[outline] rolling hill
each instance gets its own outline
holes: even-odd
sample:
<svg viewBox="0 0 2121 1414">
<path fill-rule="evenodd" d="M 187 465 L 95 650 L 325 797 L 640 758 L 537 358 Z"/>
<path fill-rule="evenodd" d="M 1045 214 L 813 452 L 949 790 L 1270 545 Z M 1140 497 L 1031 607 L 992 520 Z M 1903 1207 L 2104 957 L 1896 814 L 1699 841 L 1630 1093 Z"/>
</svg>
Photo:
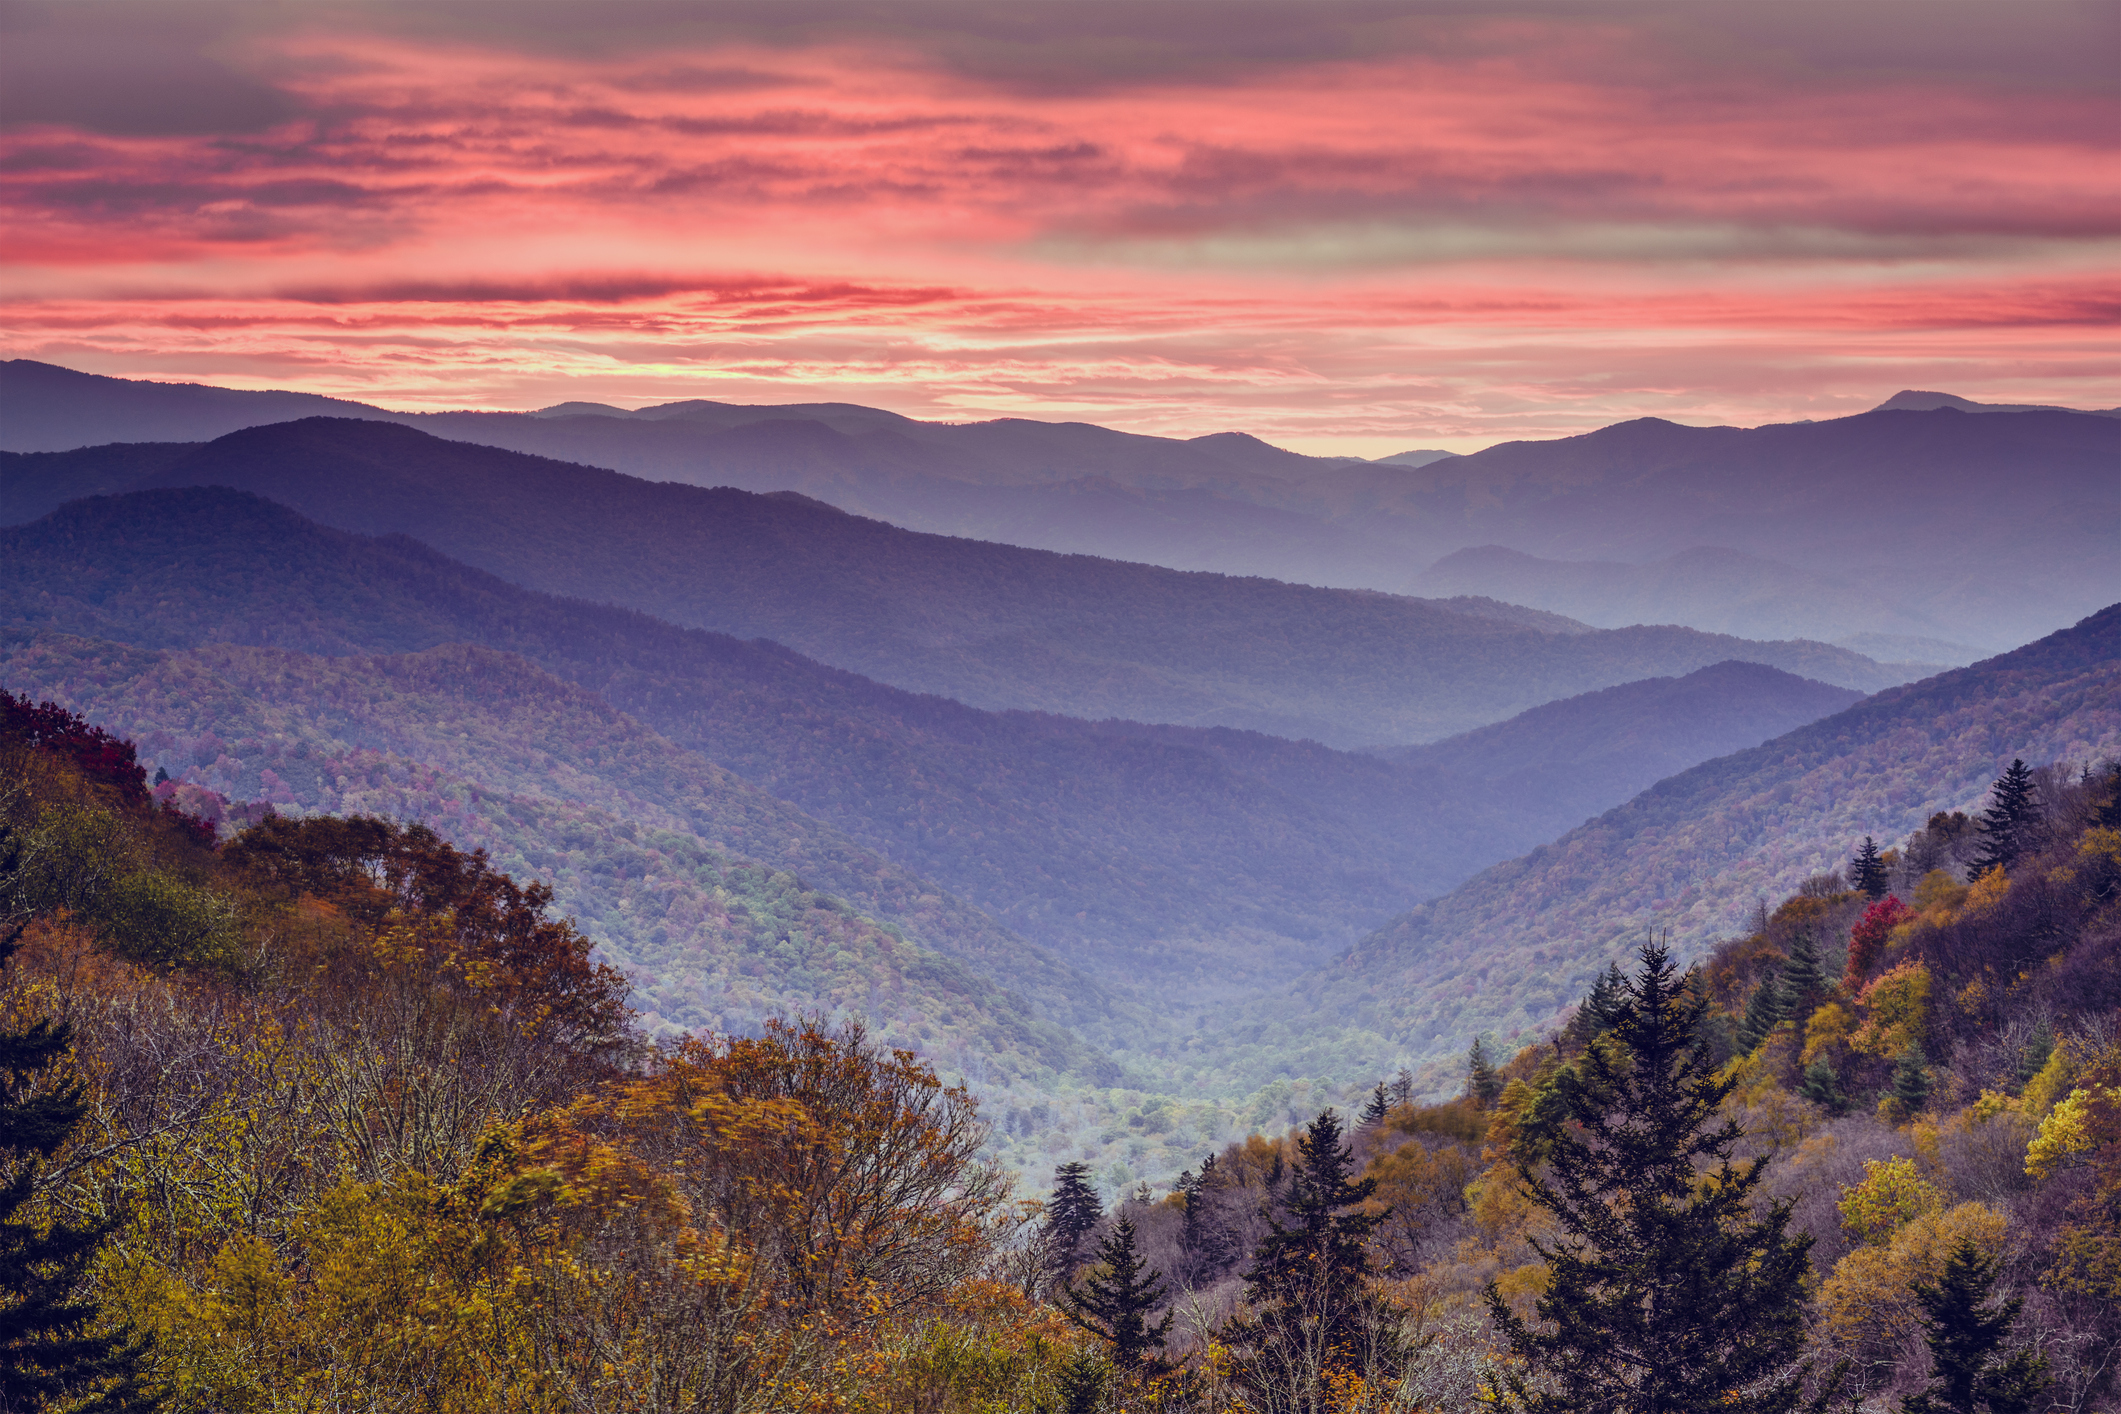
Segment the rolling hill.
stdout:
<svg viewBox="0 0 2121 1414">
<path fill-rule="evenodd" d="M 812 657 L 911 691 L 943 694 L 974 706 L 1189 725 L 1222 725 L 1346 746 L 1414 742 L 1474 728 L 1562 696 L 1738 658 L 1868 692 L 1911 675 L 1845 650 L 1803 641 L 1761 643 L 1667 626 L 1586 633 L 1576 624 L 1473 600 L 1427 601 L 1196 573 L 909 532 L 796 496 L 645 482 L 615 473 L 432 437 L 410 428 L 341 419 L 311 419 L 244 430 L 192 450 L 143 478 L 148 485 L 226 485 L 265 496 L 326 524 L 366 534 L 408 533 L 468 563 L 535 590 L 628 606 L 682 625 L 780 641 Z M 100 476 L 111 456 L 95 448 L 79 455 Z M 49 484 L 61 479 L 47 458 L 37 472 Z"/>
</svg>

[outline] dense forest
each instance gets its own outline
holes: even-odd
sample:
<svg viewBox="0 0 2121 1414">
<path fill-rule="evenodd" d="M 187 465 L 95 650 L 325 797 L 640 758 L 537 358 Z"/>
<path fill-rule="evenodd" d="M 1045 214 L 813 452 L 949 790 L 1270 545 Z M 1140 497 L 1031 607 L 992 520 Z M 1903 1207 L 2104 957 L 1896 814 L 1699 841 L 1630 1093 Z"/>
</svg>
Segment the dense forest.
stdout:
<svg viewBox="0 0 2121 1414">
<path fill-rule="evenodd" d="M 2121 1350 L 2121 769 L 2011 764 L 1975 815 L 1941 813 L 1885 848 L 1868 838 L 1683 974 L 1655 939 L 1599 976 L 1563 1028 L 1508 1057 L 1475 1043 L 1456 1098 L 1434 1102 L 1407 1076 L 1211 1150 L 1165 1191 L 1111 1187 L 1081 1161 L 1017 1175 L 995 1162 L 994 1129 L 1015 1123 L 846 1020 L 775 1018 L 748 1034 L 651 1039 L 634 1022 L 626 983 L 534 886 L 420 828 L 359 816 L 197 815 L 120 740 L 64 710 L 4 698 L 0 1147 L 0 1321 L 11 1408 L 63 1394 L 105 1409 L 1122 1410 L 1818 1409 L 2104 1408 Z"/>
</svg>

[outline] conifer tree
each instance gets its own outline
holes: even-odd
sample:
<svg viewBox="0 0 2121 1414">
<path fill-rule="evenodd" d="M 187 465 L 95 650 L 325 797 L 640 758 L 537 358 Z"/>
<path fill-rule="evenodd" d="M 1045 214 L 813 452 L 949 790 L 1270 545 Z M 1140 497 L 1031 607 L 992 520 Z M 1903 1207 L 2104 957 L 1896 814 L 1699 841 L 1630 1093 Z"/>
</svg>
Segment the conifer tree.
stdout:
<svg viewBox="0 0 2121 1414">
<path fill-rule="evenodd" d="M 1788 1014 L 1789 998 L 1782 985 L 1780 966 L 1771 966 L 1752 994 L 1738 1032 L 1738 1042 L 1743 1052 L 1749 1053 L 1759 1047 Z"/>
<path fill-rule="evenodd" d="M 1388 1213 L 1366 1214 L 1358 1209 L 1376 1191 L 1376 1179 L 1350 1180 L 1354 1160 L 1334 1111 L 1326 1109 L 1297 1140 L 1298 1160 L 1291 1176 L 1286 1204 L 1289 1225 L 1270 1217 L 1271 1230 L 1255 1251 L 1253 1269 L 1245 1275 L 1246 1305 L 1220 1330 L 1221 1339 L 1232 1349 L 1234 1380 L 1272 1409 L 1309 1413 L 1329 1408 L 1331 1377 L 1360 1369 L 1375 1352 L 1382 1327 L 1377 1299 L 1370 1289 L 1369 1235 Z"/>
<path fill-rule="evenodd" d="M 1903 1113 L 1912 1114 L 1920 1110 L 1928 1098 L 1931 1087 L 1931 1080 L 1925 1055 L 1919 1045 L 1911 1045 L 1896 1058 L 1890 1089 L 1891 1098 L 1898 1103 Z"/>
<path fill-rule="evenodd" d="M 1056 1171 L 1053 1194 L 1047 1206 L 1045 1239 L 1050 1270 L 1057 1279 L 1066 1280 L 1081 1263 L 1083 1241 L 1097 1226 L 1104 1216 L 1095 1187 L 1089 1182 L 1090 1166 L 1085 1162 L 1077 1161 L 1061 1165 Z"/>
<path fill-rule="evenodd" d="M 31 1094 L 33 1078 L 52 1068 L 71 1046 L 71 1028 L 41 1021 L 0 1035 L 0 1154 L 14 1159 L 0 1180 L 0 1410 L 39 1410 L 66 1396 L 86 1397 L 70 1407 L 82 1410 L 148 1409 L 156 1405 L 139 1386 L 145 1344 L 95 1329 L 100 1306 L 76 1295 L 111 1224 L 39 1224 L 22 1214 L 34 1193 L 38 1164 L 63 1144 L 87 1109 L 78 1084 Z M 12 937 L 0 941 L 0 967 L 18 946 Z"/>
<path fill-rule="evenodd" d="M 1545 1172 L 1521 1163 L 1517 1175 L 1531 1201 L 1552 1215 L 1561 1233 L 1556 1241 L 1533 1243 L 1550 1270 L 1549 1287 L 1537 1302 L 1538 1326 L 1519 1318 L 1491 1284 L 1487 1294 L 1495 1325 L 1528 1368 L 1499 1371 L 1489 1389 L 1499 1408 L 1533 1414 L 1576 1414 L 1592 1410 L 1645 1414 L 1687 1414 L 1710 1409 L 1736 1414 L 1782 1414 L 1799 1408 L 1805 1369 L 1792 1364 L 1802 1346 L 1809 1236 L 1788 1234 L 1789 1206 L 1777 1201 L 1754 1213 L 1766 1158 L 1736 1166 L 1731 1157 L 1743 1131 L 1715 1116 L 1736 1080 L 1719 1077 L 1693 1044 L 1705 1000 L 1676 977 L 1667 950 L 1653 942 L 1643 947 L 1640 973 L 1626 982 L 1613 1029 L 1618 1055 L 1594 1046 L 1581 1059 L 1586 1082 L 1571 1091 L 1575 1121 L 1555 1134 Z"/>
<path fill-rule="evenodd" d="M 1403 1066 L 1397 1073 L 1392 1083 L 1392 1095 L 1395 1104 L 1408 1104 L 1412 1101 L 1414 1079 L 1411 1071 Z"/>
<path fill-rule="evenodd" d="M 1617 999 L 1622 995 L 1625 983 L 1624 975 L 1615 961 L 1598 977 L 1566 1028 L 1565 1036 L 1572 1048 L 1579 1048 L 1612 1026 Z"/>
<path fill-rule="evenodd" d="M 1795 1020 L 1801 1028 L 1812 1012 L 1824 1001 L 1831 986 L 1812 930 L 1806 926 L 1792 942 L 1789 956 L 1781 971 L 1779 981 L 1786 1018 Z"/>
<path fill-rule="evenodd" d="M 2002 1347 L 2023 1307 L 2023 1298 L 2010 1298 L 1996 1305 L 1990 1304 L 1998 1264 L 1963 1239 L 1948 1257 L 1942 1275 L 1935 1284 L 1919 1283 L 1912 1289 L 1927 1318 L 1926 1340 L 1932 1355 L 1931 1387 L 1905 1400 L 1902 1414 L 2027 1414 L 2047 1406 L 2046 1393 L 2050 1384 L 2046 1359 L 2026 1349 L 1999 1359 Z"/>
<path fill-rule="evenodd" d="M 1159 1364 L 1152 1352 L 1165 1346 L 1174 1315 L 1167 1311 L 1162 1321 L 1152 1326 L 1146 1318 L 1162 1302 L 1165 1288 L 1161 1273 L 1149 1269 L 1136 1250 L 1137 1232 L 1130 1217 L 1121 1216 L 1099 1246 L 1098 1260 L 1081 1287 L 1065 1286 L 1062 1311 L 1079 1326 L 1111 1345 L 1114 1364 L 1124 1372 L 1133 1372 Z"/>
<path fill-rule="evenodd" d="M 1492 1108 L 1504 1088 L 1504 1083 L 1492 1062 L 1482 1037 L 1476 1037 L 1469 1050 L 1467 1062 L 1467 1094 L 1483 1109 Z"/>
<path fill-rule="evenodd" d="M 2011 868 L 2030 845 L 2032 829 L 2041 818 L 2032 773 L 2021 759 L 2014 759 L 2008 771 L 1992 785 L 1990 804 L 1981 817 L 1981 846 L 1967 877 L 1974 880 L 1994 867 Z"/>
<path fill-rule="evenodd" d="M 1368 1098 L 1358 1116 L 1358 1126 L 1365 1128 L 1372 1127 L 1382 1122 L 1391 1108 L 1389 1092 L 1386 1083 L 1380 1082 Z"/>
<path fill-rule="evenodd" d="M 1175 1186 L 1183 1201 L 1183 1224 L 1180 1235 L 1180 1248 L 1186 1264 L 1181 1276 L 1189 1287 L 1199 1287 L 1217 1280 L 1229 1269 L 1238 1254 L 1236 1239 L 1217 1211 L 1212 1195 L 1218 1186 L 1214 1154 L 1204 1158 L 1198 1178 L 1187 1171 Z"/>
<path fill-rule="evenodd" d="M 1875 900 L 1884 898 L 1889 884 L 1889 872 L 1873 838 L 1867 835 L 1851 861 L 1849 876 L 1851 886 Z"/>
</svg>

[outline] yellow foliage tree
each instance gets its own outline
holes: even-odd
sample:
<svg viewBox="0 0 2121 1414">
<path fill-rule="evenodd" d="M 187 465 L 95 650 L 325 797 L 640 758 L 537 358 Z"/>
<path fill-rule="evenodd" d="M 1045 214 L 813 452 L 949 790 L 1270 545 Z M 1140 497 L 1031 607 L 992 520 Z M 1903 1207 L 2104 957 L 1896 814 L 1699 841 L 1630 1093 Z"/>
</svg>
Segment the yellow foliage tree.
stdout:
<svg viewBox="0 0 2121 1414">
<path fill-rule="evenodd" d="M 1902 1227 L 1917 1218 L 1943 1210 L 1947 1198 L 1941 1189 L 1921 1177 L 1914 1161 L 1903 1156 L 1882 1161 L 1866 1160 L 1864 1180 L 1844 1189 L 1839 1205 L 1843 1228 L 1866 1246 L 1887 1245 Z"/>
</svg>

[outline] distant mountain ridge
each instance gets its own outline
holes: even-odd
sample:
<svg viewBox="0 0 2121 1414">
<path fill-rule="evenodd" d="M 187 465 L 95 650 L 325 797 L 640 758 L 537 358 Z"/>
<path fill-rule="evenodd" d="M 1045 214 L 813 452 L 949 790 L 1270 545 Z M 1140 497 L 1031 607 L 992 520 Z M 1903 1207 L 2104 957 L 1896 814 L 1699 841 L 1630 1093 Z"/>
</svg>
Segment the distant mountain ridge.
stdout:
<svg viewBox="0 0 2121 1414">
<path fill-rule="evenodd" d="M 1462 549 L 1496 544 L 1539 559 L 1642 564 L 1704 547 L 1783 566 L 1781 571 L 1852 587 L 1837 599 L 1811 594 L 1775 618 L 1773 602 L 1754 601 L 1747 631 L 1772 638 L 1837 639 L 1859 631 L 1931 637 L 2000 650 L 2069 623 L 2121 594 L 2121 495 L 2109 470 L 2121 456 L 2121 429 L 2106 412 L 2027 410 L 1972 418 L 1948 395 L 1898 394 L 1884 410 L 1826 421 L 1755 428 L 1702 428 L 1643 418 L 1576 437 L 1508 444 L 1420 465 L 1299 456 L 1233 432 L 1183 441 L 1013 418 L 954 427 L 840 403 L 747 407 L 694 400 L 637 411 L 565 403 L 541 413 L 397 413 L 375 408 L 270 402 L 273 396 L 203 388 L 200 417 L 154 423 L 149 413 L 185 390 L 89 376 L 20 360 L 0 366 L 0 445 L 21 448 L 205 437 L 314 411 L 403 423 L 444 436 L 689 484 L 800 492 L 911 529 L 1303 584 L 1416 593 L 1423 568 Z M 1681 582 L 1645 608 L 1646 619 L 1722 632 L 1731 620 L 1713 582 Z M 1830 623 L 1811 611 L 1831 601 Z"/>
<path fill-rule="evenodd" d="M 1929 411 L 1945 408 L 1974 413 L 1999 413 L 2033 411 L 2058 412 L 2084 412 L 2093 416 L 2121 417 L 2121 407 L 2106 409 L 2078 409 L 2046 404 L 2007 404 L 1979 402 L 1948 393 L 1929 391 L 1903 390 L 1879 405 L 1874 411 Z"/>
<path fill-rule="evenodd" d="M 921 534 L 846 514 L 804 497 L 658 483 L 364 421 L 311 419 L 245 430 L 168 457 L 141 485 L 227 485 L 268 497 L 319 521 L 364 534 L 412 534 L 448 554 L 532 589 L 631 607 L 677 624 L 781 642 L 811 657 L 914 692 L 938 693 L 975 706 L 1196 726 L 1220 725 L 1348 747 L 1432 739 L 1500 719 L 1554 698 L 1739 657 L 1867 692 L 1914 675 L 1818 642 L 1761 643 L 1670 627 L 1582 633 L 1579 626 L 1463 599 L 1430 601 L 1210 575 Z M 48 489 L 61 484 L 74 457 L 92 477 L 106 477 L 110 453 L 42 454 L 30 464 Z"/>
</svg>

